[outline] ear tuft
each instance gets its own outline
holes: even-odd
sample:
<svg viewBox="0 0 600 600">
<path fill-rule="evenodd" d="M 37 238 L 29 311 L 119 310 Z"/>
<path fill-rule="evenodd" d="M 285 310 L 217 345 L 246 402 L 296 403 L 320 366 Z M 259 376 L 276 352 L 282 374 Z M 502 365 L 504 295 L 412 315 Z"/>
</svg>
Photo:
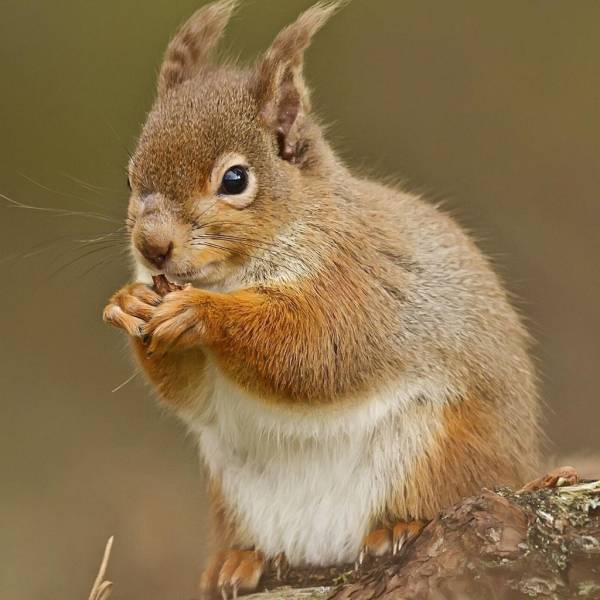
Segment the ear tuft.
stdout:
<svg viewBox="0 0 600 600">
<path fill-rule="evenodd" d="M 170 42 L 165 53 L 158 80 L 158 95 L 160 96 L 181 83 L 192 78 L 208 64 L 213 50 L 220 38 L 238 3 L 238 0 L 220 0 L 203 7 L 196 11 L 180 29 Z"/>
<path fill-rule="evenodd" d="M 298 152 L 301 146 L 300 131 L 303 116 L 310 111 L 309 91 L 303 80 L 302 73 L 304 54 L 315 34 L 344 2 L 334 1 L 318 3 L 307 10 L 293 23 L 280 32 L 259 63 L 255 71 L 253 88 L 260 107 L 263 120 L 268 127 L 272 128 L 278 139 L 280 148 L 280 157 L 294 163 L 298 158 Z"/>
</svg>

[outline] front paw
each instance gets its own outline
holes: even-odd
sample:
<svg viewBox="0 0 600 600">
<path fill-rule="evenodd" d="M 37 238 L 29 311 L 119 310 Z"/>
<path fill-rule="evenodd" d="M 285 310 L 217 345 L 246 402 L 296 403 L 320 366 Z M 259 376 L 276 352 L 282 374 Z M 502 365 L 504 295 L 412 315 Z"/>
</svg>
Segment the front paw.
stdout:
<svg viewBox="0 0 600 600">
<path fill-rule="evenodd" d="M 103 318 L 105 322 L 125 330 L 132 336 L 140 338 L 144 335 L 144 326 L 152 317 L 157 307 L 161 302 L 161 297 L 148 286 L 142 283 L 133 283 L 125 286 L 111 297 L 110 301 L 103 311 Z"/>
<path fill-rule="evenodd" d="M 165 296 L 161 305 L 157 307 L 148 323 L 143 328 L 144 332 L 149 339 L 148 350 L 148 355 L 161 354 L 175 350 L 183 350 L 202 345 L 208 341 L 210 329 L 208 325 L 213 309 L 210 295 L 200 290 L 192 288 L 188 288 L 170 293 Z"/>
</svg>

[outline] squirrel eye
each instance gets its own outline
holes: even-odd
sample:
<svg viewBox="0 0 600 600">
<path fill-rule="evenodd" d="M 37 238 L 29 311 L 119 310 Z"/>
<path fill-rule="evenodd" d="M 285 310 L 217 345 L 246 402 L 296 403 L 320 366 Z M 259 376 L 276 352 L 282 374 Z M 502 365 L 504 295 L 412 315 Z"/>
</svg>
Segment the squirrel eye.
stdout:
<svg viewBox="0 0 600 600">
<path fill-rule="evenodd" d="M 247 188 L 248 182 L 248 173 L 246 168 L 239 165 L 237 165 L 230 168 L 224 173 L 219 191 L 220 194 L 231 195 L 241 194 Z"/>
</svg>

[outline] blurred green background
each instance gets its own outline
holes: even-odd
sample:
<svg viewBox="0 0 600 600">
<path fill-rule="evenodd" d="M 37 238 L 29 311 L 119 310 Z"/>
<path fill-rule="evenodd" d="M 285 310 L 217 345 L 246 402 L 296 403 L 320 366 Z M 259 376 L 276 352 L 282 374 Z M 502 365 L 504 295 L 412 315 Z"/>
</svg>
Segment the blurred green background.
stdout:
<svg viewBox="0 0 600 600">
<path fill-rule="evenodd" d="M 91 247 L 75 242 L 117 229 L 126 209 L 126 157 L 153 98 L 155 76 L 165 44 L 180 22 L 198 8 L 198 0 L 167 1 L 2 0 L 0 25 L 1 89 L 0 194 L 35 206 L 101 213 L 107 220 L 12 208 L 0 198 L 1 321 L 0 370 L 2 418 L 0 424 L 0 595 L 11 600 L 86 598 L 107 536 L 117 536 L 109 575 L 116 583 L 114 599 L 191 598 L 204 552 L 207 529 L 203 486 L 192 440 L 186 437 L 183 428 L 157 406 L 140 377 L 112 392 L 134 372 L 122 334 L 101 324 L 100 313 L 108 296 L 128 279 L 128 260 L 117 245 Z M 537 340 L 550 454 L 592 453 L 599 451 L 597 386 L 600 354 L 600 234 L 600 81 L 599 1 L 507 0 L 498 1 L 354 0 L 319 34 L 308 55 L 307 76 L 315 88 L 314 103 L 346 161 L 363 172 L 394 178 L 444 204 L 479 240 L 483 249 L 495 258 Z M 305 0 L 248 0 L 226 34 L 225 48 L 250 60 L 310 2 Z"/>
</svg>

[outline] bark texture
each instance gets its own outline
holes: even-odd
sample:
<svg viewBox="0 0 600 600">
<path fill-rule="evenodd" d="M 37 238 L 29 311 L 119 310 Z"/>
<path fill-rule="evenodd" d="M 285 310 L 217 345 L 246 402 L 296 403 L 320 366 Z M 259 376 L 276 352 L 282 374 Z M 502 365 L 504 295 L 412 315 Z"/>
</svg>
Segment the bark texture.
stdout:
<svg viewBox="0 0 600 600">
<path fill-rule="evenodd" d="M 568 485 L 578 478 L 573 469 L 563 468 L 533 482 L 518 492 L 502 489 L 496 491 L 484 490 L 477 496 L 470 497 L 443 511 L 402 554 L 368 562 L 357 571 L 351 566 L 330 568 L 289 570 L 280 578 L 269 572 L 263 579 L 261 593 L 246 596 L 247 600 L 523 600 L 535 598 L 542 600 L 600 600 L 600 480 Z M 107 544 L 102 564 L 88 600 L 109 600 L 112 584 L 104 579 L 113 538 Z"/>
<path fill-rule="evenodd" d="M 374 561 L 356 574 L 350 566 L 346 569 L 296 570 L 285 575 L 286 583 L 300 588 L 278 588 L 275 579 L 267 577 L 264 586 L 272 591 L 250 596 L 254 600 L 282 599 L 343 600 L 522 600 L 534 598 L 558 600 L 567 599 L 600 599 L 600 480 L 553 489 L 513 492 L 509 490 L 483 491 L 480 495 L 468 498 L 446 510 L 426 527 L 422 534 L 401 556 Z"/>
</svg>

